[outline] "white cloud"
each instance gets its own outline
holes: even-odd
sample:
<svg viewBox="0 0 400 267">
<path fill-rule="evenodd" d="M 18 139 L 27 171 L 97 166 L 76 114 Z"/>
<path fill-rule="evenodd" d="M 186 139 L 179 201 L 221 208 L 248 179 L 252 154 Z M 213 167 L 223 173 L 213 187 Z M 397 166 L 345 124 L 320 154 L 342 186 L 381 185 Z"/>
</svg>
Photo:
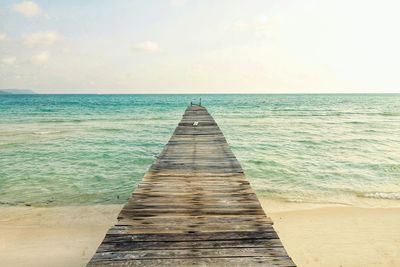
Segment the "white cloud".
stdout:
<svg viewBox="0 0 400 267">
<path fill-rule="evenodd" d="M 266 16 L 260 16 L 250 19 L 240 19 L 234 22 L 231 26 L 231 30 L 236 31 L 240 31 L 253 32 L 257 35 L 261 35 L 261 36 L 266 34 L 270 28 L 270 24 L 271 24 L 269 20 Z"/>
<path fill-rule="evenodd" d="M 47 51 L 43 51 L 43 52 L 38 53 L 32 56 L 32 62 L 38 65 L 43 65 L 47 63 L 49 59 L 50 56 L 48 52 Z"/>
<path fill-rule="evenodd" d="M 12 65 L 15 64 L 16 60 L 16 57 L 14 56 L 7 56 L 9 57 L 5 57 L 0 61 L 4 64 Z"/>
<path fill-rule="evenodd" d="M 63 36 L 56 32 L 47 31 L 45 32 L 38 32 L 27 34 L 23 36 L 24 43 L 28 46 L 47 46 L 52 45 L 62 40 Z"/>
<path fill-rule="evenodd" d="M 238 19 L 240 20 L 237 20 L 232 24 L 231 29 L 234 30 L 243 30 L 247 28 L 248 26 L 248 22 L 242 19 Z"/>
<path fill-rule="evenodd" d="M 41 14 L 42 11 L 39 5 L 32 1 L 24 1 L 22 2 L 14 5 L 13 8 L 14 11 L 20 13 L 26 17 L 30 18 Z"/>
<path fill-rule="evenodd" d="M 0 33 L 0 42 L 7 40 L 7 34 L 4 33 Z"/>
<path fill-rule="evenodd" d="M 159 46 L 156 42 L 150 41 L 145 41 L 134 45 L 133 48 L 134 50 L 139 51 L 148 52 L 152 53 L 160 51 L 160 47 Z"/>
<path fill-rule="evenodd" d="M 186 0 L 171 0 L 171 4 L 174 6 L 183 6 L 186 2 Z"/>
</svg>

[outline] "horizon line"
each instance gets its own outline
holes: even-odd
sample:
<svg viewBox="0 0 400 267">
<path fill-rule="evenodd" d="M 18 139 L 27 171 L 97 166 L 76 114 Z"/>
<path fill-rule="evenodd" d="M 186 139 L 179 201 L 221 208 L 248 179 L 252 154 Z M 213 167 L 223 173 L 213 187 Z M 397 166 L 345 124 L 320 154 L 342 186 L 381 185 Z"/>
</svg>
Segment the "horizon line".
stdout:
<svg viewBox="0 0 400 267">
<path fill-rule="evenodd" d="M 295 92 L 276 93 L 272 92 L 268 93 L 237 93 L 239 92 L 231 93 L 71 93 L 55 93 L 37 92 L 32 93 L 14 93 L 0 94 L 0 96 L 7 95 L 347 95 L 376 94 L 400 94 L 400 92 L 301 92 L 293 93 Z M 0 89 L 1 91 L 6 89 Z"/>
</svg>

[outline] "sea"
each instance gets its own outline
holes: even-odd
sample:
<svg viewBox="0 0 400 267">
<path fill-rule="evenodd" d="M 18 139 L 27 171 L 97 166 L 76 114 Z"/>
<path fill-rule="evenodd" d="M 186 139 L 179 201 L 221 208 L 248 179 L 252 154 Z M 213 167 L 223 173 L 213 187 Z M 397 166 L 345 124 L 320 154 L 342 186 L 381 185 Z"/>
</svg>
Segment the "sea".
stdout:
<svg viewBox="0 0 400 267">
<path fill-rule="evenodd" d="M 358 206 L 371 200 L 400 205 L 400 94 L 218 94 L 186 95 L 182 94 L 160 95 L 0 95 L 0 206 L 42 206 L 116 204 L 124 203 L 169 139 L 190 101 L 198 102 L 200 98 L 219 125 L 251 184 L 260 197 L 287 202 L 340 204 Z"/>
</svg>

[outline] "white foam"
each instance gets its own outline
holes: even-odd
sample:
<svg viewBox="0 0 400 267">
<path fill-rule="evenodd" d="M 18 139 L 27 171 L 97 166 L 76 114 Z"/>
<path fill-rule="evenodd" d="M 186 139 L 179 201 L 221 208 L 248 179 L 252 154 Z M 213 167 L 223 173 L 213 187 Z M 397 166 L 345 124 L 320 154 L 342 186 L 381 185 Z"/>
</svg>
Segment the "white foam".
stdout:
<svg viewBox="0 0 400 267">
<path fill-rule="evenodd" d="M 376 192 L 372 193 L 367 193 L 363 195 L 368 198 L 383 199 L 400 200 L 400 192 Z"/>
<path fill-rule="evenodd" d="M 33 132 L 33 134 L 41 135 L 52 134 L 60 133 L 62 131 L 39 131 L 37 132 Z"/>
</svg>

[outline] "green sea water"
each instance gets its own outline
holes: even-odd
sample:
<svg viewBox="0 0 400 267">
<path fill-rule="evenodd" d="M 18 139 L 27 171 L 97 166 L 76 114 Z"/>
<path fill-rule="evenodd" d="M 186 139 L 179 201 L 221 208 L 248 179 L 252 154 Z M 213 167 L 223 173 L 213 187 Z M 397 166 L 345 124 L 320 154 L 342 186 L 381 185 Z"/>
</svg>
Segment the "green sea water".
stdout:
<svg viewBox="0 0 400 267">
<path fill-rule="evenodd" d="M 0 205 L 60 205 L 124 203 L 170 137 L 190 100 L 202 97 L 203 102 L 220 126 L 252 185 L 260 196 L 284 201 L 353 204 L 369 199 L 387 199 L 400 203 L 400 94 L 395 94 L 311 95 L 0 95 Z"/>
</svg>

